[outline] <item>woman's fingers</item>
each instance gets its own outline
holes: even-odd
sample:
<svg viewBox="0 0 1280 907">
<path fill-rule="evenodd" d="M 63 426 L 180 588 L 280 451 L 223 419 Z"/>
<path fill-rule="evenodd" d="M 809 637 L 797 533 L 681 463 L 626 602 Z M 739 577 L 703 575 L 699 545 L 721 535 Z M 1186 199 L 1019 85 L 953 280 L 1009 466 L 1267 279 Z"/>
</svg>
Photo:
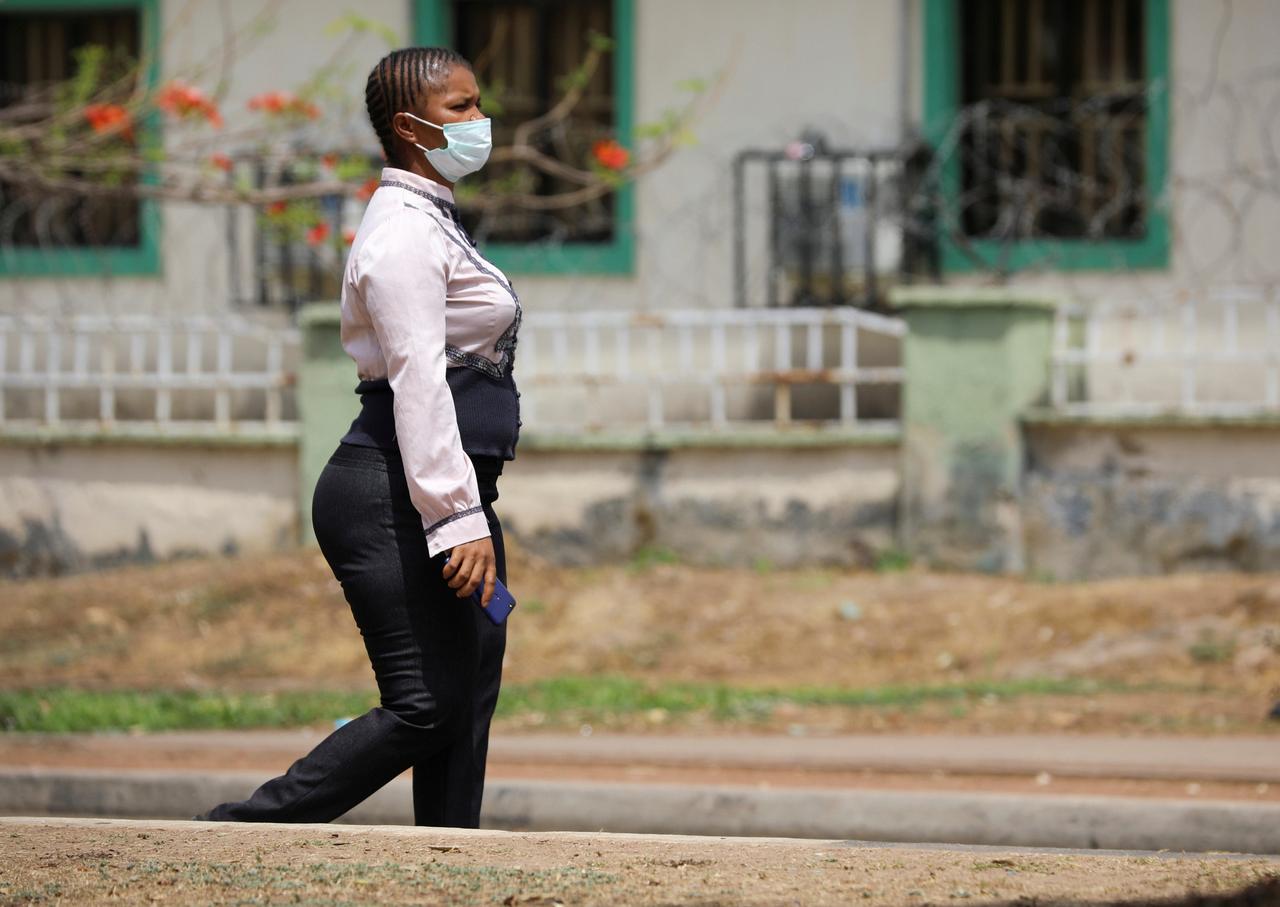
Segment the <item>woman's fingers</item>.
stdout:
<svg viewBox="0 0 1280 907">
<path fill-rule="evenodd" d="M 451 550 L 448 561 L 442 571 L 448 585 L 460 598 L 469 596 L 478 589 L 483 589 L 482 602 L 487 605 L 496 581 L 496 559 L 490 545 L 474 545 L 468 544 Z"/>
<path fill-rule="evenodd" d="M 455 568 L 454 574 L 447 581 L 449 587 L 457 590 L 465 584 L 470 576 L 471 566 L 475 556 L 468 551 L 460 555 L 455 554 L 450 564 Z"/>
<path fill-rule="evenodd" d="M 484 582 L 481 605 L 487 608 L 494 593 L 497 578 L 496 573 L 496 562 L 492 562 L 488 564 L 484 573 Z"/>
</svg>

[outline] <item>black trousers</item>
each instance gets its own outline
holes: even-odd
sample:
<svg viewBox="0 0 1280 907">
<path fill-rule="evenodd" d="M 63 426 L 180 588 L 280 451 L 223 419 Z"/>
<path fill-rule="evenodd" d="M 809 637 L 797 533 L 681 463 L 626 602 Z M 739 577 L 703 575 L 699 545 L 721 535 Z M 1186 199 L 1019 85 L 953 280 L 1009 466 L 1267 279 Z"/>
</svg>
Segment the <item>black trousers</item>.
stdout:
<svg viewBox="0 0 1280 907">
<path fill-rule="evenodd" d="M 429 558 L 421 518 L 411 502 L 399 451 L 340 443 L 319 477 L 313 496 L 312 521 L 319 547 L 341 586 L 365 645 L 380 693 L 380 705 L 338 728 L 280 776 L 263 783 L 247 800 L 221 804 L 195 818 L 214 821 L 327 822 L 339 817 L 411 766 L 415 825 L 478 828 L 490 724 L 498 696 L 506 635 L 505 624 L 494 626 L 470 600 L 458 597 L 441 576 L 445 553 Z M 481 500 L 493 540 L 499 578 L 506 584 L 505 555 L 500 524 L 492 506 L 503 461 L 495 457 L 473 457 Z"/>
</svg>

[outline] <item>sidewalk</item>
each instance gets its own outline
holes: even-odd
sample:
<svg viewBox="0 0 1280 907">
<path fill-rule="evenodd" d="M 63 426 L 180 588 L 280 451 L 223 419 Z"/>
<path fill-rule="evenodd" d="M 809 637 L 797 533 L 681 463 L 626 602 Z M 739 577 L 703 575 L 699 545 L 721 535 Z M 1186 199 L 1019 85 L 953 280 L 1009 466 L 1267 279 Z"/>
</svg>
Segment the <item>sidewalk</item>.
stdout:
<svg viewBox="0 0 1280 907">
<path fill-rule="evenodd" d="M 497 828 L 729 835 L 777 835 L 893 841 L 1098 848 L 1280 853 L 1280 738 L 1195 739 L 1191 738 L 873 736 L 832 737 L 557 735 L 502 736 L 492 741 L 483 822 Z M 0 814 L 186 818 L 216 802 L 241 798 L 323 738 L 322 732 L 286 731 L 0 736 Z M 408 781 L 401 777 L 355 808 L 342 821 L 375 824 L 412 824 Z"/>
</svg>

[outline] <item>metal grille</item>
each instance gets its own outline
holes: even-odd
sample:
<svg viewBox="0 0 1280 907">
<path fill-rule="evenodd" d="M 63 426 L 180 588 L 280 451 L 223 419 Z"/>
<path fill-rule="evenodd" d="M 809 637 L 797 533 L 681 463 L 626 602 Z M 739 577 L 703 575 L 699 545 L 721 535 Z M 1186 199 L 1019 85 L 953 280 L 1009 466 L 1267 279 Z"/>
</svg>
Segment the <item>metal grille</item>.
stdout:
<svg viewBox="0 0 1280 907">
<path fill-rule="evenodd" d="M 1143 0 L 963 0 L 963 90 L 965 106 L 980 105 L 981 115 L 969 117 L 961 140 L 964 205 L 963 228 L 967 236 L 1089 238 L 1140 237 L 1144 233 L 1146 99 Z"/>
</svg>

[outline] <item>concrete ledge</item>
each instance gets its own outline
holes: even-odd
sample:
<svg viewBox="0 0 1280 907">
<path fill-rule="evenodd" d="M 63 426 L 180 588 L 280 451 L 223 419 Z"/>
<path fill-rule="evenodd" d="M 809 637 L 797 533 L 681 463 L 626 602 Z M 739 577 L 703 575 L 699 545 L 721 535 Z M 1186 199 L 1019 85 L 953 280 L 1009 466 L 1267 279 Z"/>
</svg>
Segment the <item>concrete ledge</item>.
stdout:
<svg viewBox="0 0 1280 907">
<path fill-rule="evenodd" d="M 900 442 L 900 431 L 895 424 L 855 429 L 834 429 L 799 426 L 784 428 L 768 426 L 757 429 L 738 429 L 722 431 L 665 430 L 650 432 L 632 432 L 612 431 L 598 433 L 564 434 L 521 432 L 518 450 L 553 451 L 626 451 L 703 448 L 811 448 L 865 446 L 894 446 Z"/>
<path fill-rule="evenodd" d="M 1195 429 L 1216 427 L 1273 429 L 1280 428 L 1280 413 L 1217 413 L 1184 413 L 1175 411 L 1131 413 L 1098 413 L 1064 412 L 1050 408 L 1035 408 L 1022 414 L 1020 420 L 1024 425 L 1041 426 L 1081 426 L 1147 428 L 1182 428 Z"/>
<path fill-rule="evenodd" d="M 1056 309 L 1063 300 L 1052 295 L 1008 287 L 981 287 L 949 285 L 918 285 L 892 288 L 889 295 L 889 308 L 902 309 L 923 307 L 938 308 L 1019 308 Z"/>
<path fill-rule="evenodd" d="M 1280 854 L 1280 807 L 1224 801 L 1189 803 L 1150 799 L 818 790 L 762 790 L 748 787 L 578 783 L 525 781 L 489 783 L 481 822 L 489 829 L 543 830 L 852 839 L 880 841 L 1130 850 L 1224 851 L 1261 854 Z M 0 772 L 0 813 L 11 815 L 64 815 L 186 819 L 220 802 L 246 798 L 266 777 L 250 773 L 121 772 L 23 769 Z M 397 779 L 338 820 L 342 823 L 412 825 L 410 782 Z"/>
<path fill-rule="evenodd" d="M 0 445 L 15 446 L 47 446 L 61 444 L 73 444 L 85 446 L 104 445 L 138 445 L 150 447 L 296 447 L 300 441 L 297 423 L 281 423 L 279 428 L 272 430 L 255 428 L 241 429 L 226 429 L 215 425 L 186 427 L 164 432 L 158 431 L 148 423 L 132 425 L 126 422 L 117 422 L 111 427 L 95 425 L 24 426 L 10 423 L 0 429 Z"/>
</svg>

